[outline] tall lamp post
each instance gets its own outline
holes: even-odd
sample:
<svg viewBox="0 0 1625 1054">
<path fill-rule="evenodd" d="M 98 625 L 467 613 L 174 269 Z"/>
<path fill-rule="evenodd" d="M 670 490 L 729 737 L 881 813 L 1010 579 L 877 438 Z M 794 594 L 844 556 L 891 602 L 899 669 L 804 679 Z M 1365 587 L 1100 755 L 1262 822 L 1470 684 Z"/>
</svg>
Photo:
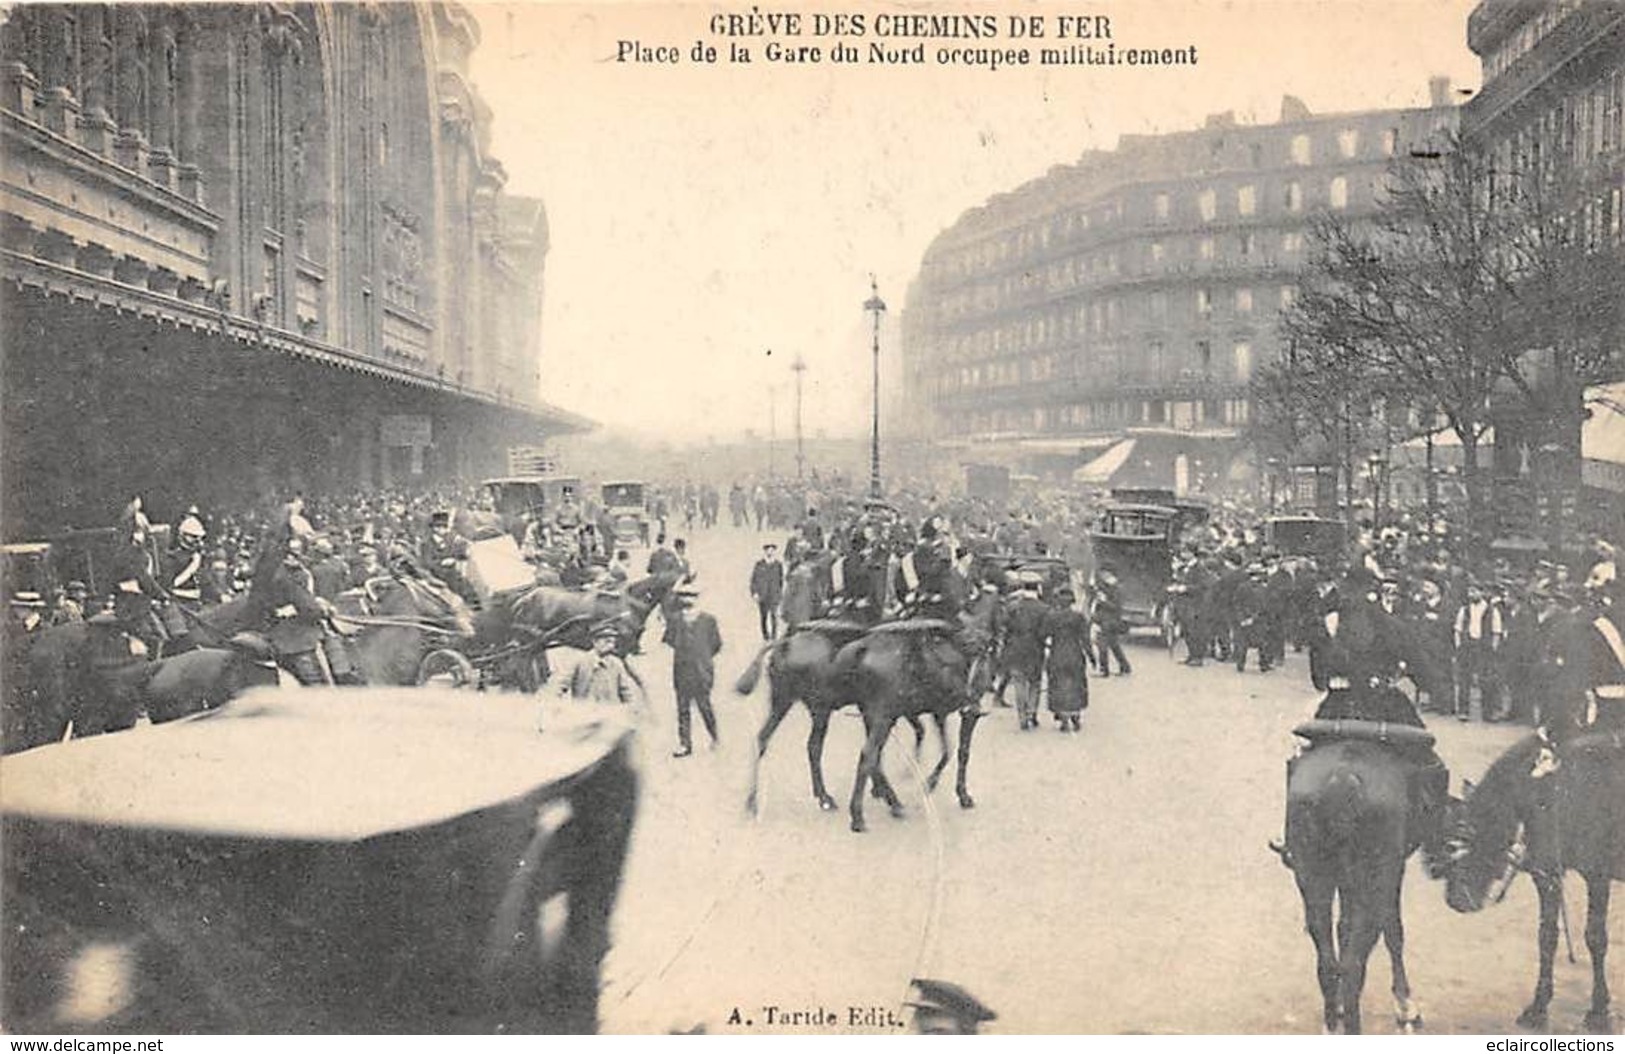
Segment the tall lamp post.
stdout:
<svg viewBox="0 0 1625 1054">
<path fill-rule="evenodd" d="M 1373 453 L 1368 459 L 1368 463 L 1372 492 L 1373 526 L 1381 528 L 1384 510 L 1382 499 L 1383 474 L 1387 464 L 1386 460 L 1382 455 Z"/>
<path fill-rule="evenodd" d="M 879 332 L 882 314 L 886 311 L 886 305 L 879 295 L 875 277 L 871 274 L 871 296 L 863 305 L 864 310 L 872 314 L 873 320 L 872 338 L 873 368 L 872 428 L 871 457 L 870 497 L 877 500 L 882 497 L 880 466 L 880 443 L 879 416 L 880 412 L 879 389 L 880 372 L 879 363 Z"/>
<path fill-rule="evenodd" d="M 790 367 L 795 375 L 795 413 L 794 420 L 796 447 L 796 474 L 798 482 L 804 478 L 804 456 L 802 422 L 802 405 L 803 375 L 808 367 L 799 351 Z"/>
<path fill-rule="evenodd" d="M 1273 456 L 1266 459 L 1268 494 L 1268 507 L 1271 515 L 1275 514 L 1277 507 L 1277 494 L 1278 476 L 1281 462 L 1279 458 Z"/>
<path fill-rule="evenodd" d="M 775 479 L 776 419 L 776 386 L 770 384 L 768 388 L 769 416 L 768 462 L 768 473 L 769 479 Z"/>
</svg>

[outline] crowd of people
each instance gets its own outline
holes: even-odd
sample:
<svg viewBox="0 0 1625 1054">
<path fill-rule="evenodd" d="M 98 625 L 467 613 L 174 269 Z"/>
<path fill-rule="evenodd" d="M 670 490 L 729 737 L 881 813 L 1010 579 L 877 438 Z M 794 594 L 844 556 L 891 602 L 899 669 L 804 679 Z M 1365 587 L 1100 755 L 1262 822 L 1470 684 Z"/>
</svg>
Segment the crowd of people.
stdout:
<svg viewBox="0 0 1625 1054">
<path fill-rule="evenodd" d="M 617 547 L 607 510 L 589 494 L 570 494 L 546 514 L 504 524 L 487 494 L 472 486 L 292 497 L 268 508 L 190 509 L 175 518 L 167 548 L 156 552 L 139 498 L 123 511 L 126 540 L 100 597 L 74 579 L 48 597 L 12 597 L 24 628 L 110 615 L 155 653 L 188 638 L 191 613 L 243 597 L 260 581 L 271 587 L 273 644 L 299 653 L 341 592 L 400 570 L 436 577 L 477 605 L 476 591 L 465 575 L 471 534 L 480 529 L 511 532 L 543 582 L 614 593 L 644 574 L 680 568 L 688 582 L 670 608 L 668 643 L 694 653 L 679 693 L 714 731 L 701 653 L 721 648 L 714 621 L 684 637 L 682 613 L 696 607 L 682 531 L 710 529 L 724 522 L 770 534 L 748 583 L 763 640 L 773 640 L 814 619 L 832 616 L 865 624 L 905 617 L 976 621 L 990 638 L 984 665 L 993 703 L 1017 708 L 1022 729 L 1037 727 L 1037 701 L 1046 694 L 1060 729 L 1077 730 L 1077 713 L 1087 704 L 1088 676 L 1129 675 L 1134 669 L 1121 643 L 1129 628 L 1115 567 L 1098 564 L 1090 537 L 1103 496 L 1057 491 L 1001 502 L 960 494 L 946 496 L 919 482 L 902 480 L 880 501 L 839 473 L 807 480 L 740 479 L 723 486 L 685 481 L 649 486 L 650 556 Z M 1345 546 L 1323 552 L 1286 551 L 1267 540 L 1263 511 L 1243 500 L 1226 500 L 1187 524 L 1171 545 L 1166 627 L 1183 640 L 1184 662 L 1275 670 L 1290 649 L 1308 649 L 1349 565 L 1369 578 L 1384 611 L 1401 619 L 1451 676 L 1417 694 L 1422 709 L 1486 722 L 1539 720 L 1538 671 L 1550 627 L 1592 602 L 1571 563 L 1494 560 L 1470 568 L 1459 540 L 1443 521 L 1404 511 L 1383 525 L 1359 524 Z M 1580 564 L 1605 579 L 1614 573 L 1612 545 L 1598 538 Z M 283 566 L 267 570 L 260 557 L 275 537 Z M 318 675 L 307 663 L 295 665 L 301 680 Z M 692 750 L 685 719 L 678 750 Z"/>
</svg>

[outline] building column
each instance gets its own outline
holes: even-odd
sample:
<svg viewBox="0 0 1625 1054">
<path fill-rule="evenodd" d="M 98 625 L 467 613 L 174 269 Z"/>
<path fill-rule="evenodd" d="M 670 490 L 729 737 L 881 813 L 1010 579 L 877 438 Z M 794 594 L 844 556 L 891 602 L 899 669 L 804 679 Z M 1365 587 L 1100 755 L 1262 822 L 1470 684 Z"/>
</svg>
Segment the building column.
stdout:
<svg viewBox="0 0 1625 1054">
<path fill-rule="evenodd" d="M 152 149 L 149 161 L 149 175 L 153 181 L 167 188 L 173 188 L 176 162 L 174 147 L 175 104 L 176 96 L 173 72 L 178 60 L 174 27 L 166 20 L 151 30 L 149 38 L 149 89 L 148 126 Z"/>
<path fill-rule="evenodd" d="M 146 119 L 146 84 L 143 78 L 143 69 L 149 52 L 148 43 L 144 30 L 146 18 L 139 5 L 121 5 L 112 9 L 116 28 L 114 53 L 116 61 L 115 106 L 118 131 L 114 146 L 115 160 L 121 165 L 144 176 L 147 172 L 148 142 L 144 123 Z"/>
<path fill-rule="evenodd" d="M 78 123 L 78 140 L 81 146 L 105 158 L 111 153 L 116 126 L 109 109 L 113 92 L 114 55 L 107 9 L 99 5 L 87 5 L 84 9 L 81 37 L 84 59 L 81 72 L 83 87 L 82 111 Z"/>
<path fill-rule="evenodd" d="M 199 204 L 204 202 L 204 185 L 199 162 L 199 136 L 201 96 L 198 72 L 198 57 L 204 34 L 194 15 L 191 20 L 183 25 L 177 47 L 176 96 L 176 152 L 178 161 L 176 190 L 183 196 Z"/>
</svg>

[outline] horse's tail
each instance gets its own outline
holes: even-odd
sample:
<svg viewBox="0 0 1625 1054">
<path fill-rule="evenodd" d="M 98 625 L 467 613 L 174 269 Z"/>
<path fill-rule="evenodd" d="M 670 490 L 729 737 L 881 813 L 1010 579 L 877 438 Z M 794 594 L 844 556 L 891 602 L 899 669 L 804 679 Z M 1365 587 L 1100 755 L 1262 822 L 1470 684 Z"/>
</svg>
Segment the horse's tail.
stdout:
<svg viewBox="0 0 1625 1054">
<path fill-rule="evenodd" d="M 754 691 L 759 681 L 763 667 L 776 642 L 769 642 L 761 647 L 752 661 L 737 679 L 734 687 L 736 692 L 741 695 L 749 695 Z"/>
</svg>

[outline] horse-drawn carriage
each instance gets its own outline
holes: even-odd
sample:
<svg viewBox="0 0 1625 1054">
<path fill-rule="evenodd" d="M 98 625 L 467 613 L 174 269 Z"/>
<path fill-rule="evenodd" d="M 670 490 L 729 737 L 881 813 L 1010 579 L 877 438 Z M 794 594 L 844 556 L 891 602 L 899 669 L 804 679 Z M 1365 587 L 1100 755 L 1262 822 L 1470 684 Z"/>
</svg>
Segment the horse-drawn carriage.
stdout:
<svg viewBox="0 0 1625 1054">
<path fill-rule="evenodd" d="M 651 515 L 646 483 L 639 481 L 613 481 L 602 483 L 600 492 L 609 533 L 605 540 L 606 544 L 612 543 L 617 546 L 638 545 L 649 546 L 651 531 Z"/>
<path fill-rule="evenodd" d="M 1105 506 L 1090 539 L 1096 561 L 1097 576 L 1104 570 L 1116 577 L 1123 617 L 1130 629 L 1156 627 L 1166 643 L 1171 643 L 1175 630 L 1170 603 L 1170 589 L 1173 583 L 1173 544 L 1184 520 L 1181 511 L 1170 506 L 1134 503 L 1117 503 Z"/>
<path fill-rule="evenodd" d="M 536 700 L 385 688 L 253 692 L 215 712 L 147 729 L 47 746 L 8 759 L 3 804 L 5 926 L 1 993 L 8 1030 L 24 1033 L 592 1032 L 596 1027 L 602 964 L 638 796 L 629 724 L 617 713 L 544 703 L 539 732 Z"/>
</svg>

